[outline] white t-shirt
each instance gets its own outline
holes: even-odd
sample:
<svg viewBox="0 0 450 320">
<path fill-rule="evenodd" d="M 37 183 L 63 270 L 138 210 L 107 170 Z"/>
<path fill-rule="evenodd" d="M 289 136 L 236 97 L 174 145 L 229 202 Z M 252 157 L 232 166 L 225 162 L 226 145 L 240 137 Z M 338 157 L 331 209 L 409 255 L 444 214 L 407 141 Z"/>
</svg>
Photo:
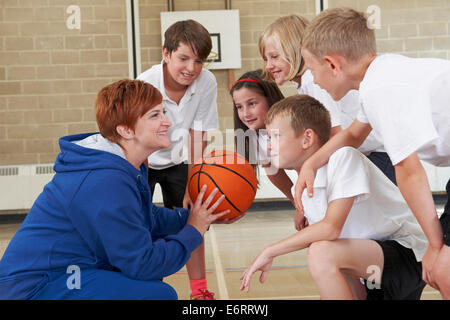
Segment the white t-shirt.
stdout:
<svg viewBox="0 0 450 320">
<path fill-rule="evenodd" d="M 413 153 L 417 152 L 419 159 L 426 161 L 436 166 L 450 166 L 450 61 L 446 60 L 426 58 L 420 59 L 407 57 L 395 54 L 384 54 L 375 58 L 367 70 L 359 89 L 361 108 L 357 118 L 361 122 L 369 123 L 373 129 L 381 138 L 385 148 L 394 166 Z"/>
<path fill-rule="evenodd" d="M 359 95 L 357 90 L 350 90 L 341 100 L 337 102 L 330 96 L 328 92 L 316 84 L 314 82 L 314 78 L 310 70 L 306 70 L 301 79 L 301 86 L 296 89 L 299 94 L 306 94 L 312 96 L 324 105 L 330 113 L 332 127 L 340 125 L 344 129 L 348 128 L 356 118 L 360 108 Z M 375 132 L 371 132 L 362 145 L 357 149 L 366 154 L 376 151 L 379 152 L 385 152 L 380 139 Z"/>
<path fill-rule="evenodd" d="M 346 220 L 339 238 L 356 238 L 378 240 L 394 240 L 404 246 L 413 250 L 417 261 L 421 261 L 428 245 L 428 241 L 421 228 L 402 196 L 398 188 L 369 160 L 362 153 L 351 147 L 343 147 L 335 152 L 330 158 L 328 164 L 318 169 L 314 184 L 314 196 L 310 199 L 305 188 L 302 199 L 306 217 L 310 225 L 322 220 L 325 216 L 328 205 L 331 201 L 344 198 L 355 197 L 354 203 Z"/>
<path fill-rule="evenodd" d="M 137 79 L 145 81 L 151 84 L 161 92 L 163 99 L 163 105 L 167 112 L 166 115 L 172 124 L 169 129 L 169 136 L 171 143 L 170 147 L 156 151 L 148 159 L 150 168 L 157 169 L 163 169 L 171 166 L 176 165 L 188 160 L 187 143 L 190 128 L 197 131 L 206 131 L 218 129 L 217 92 L 217 83 L 215 77 L 210 71 L 203 69 L 198 77 L 187 89 L 179 104 L 177 104 L 167 96 L 164 88 L 163 61 L 160 65 L 155 65 L 140 75 Z"/>
</svg>

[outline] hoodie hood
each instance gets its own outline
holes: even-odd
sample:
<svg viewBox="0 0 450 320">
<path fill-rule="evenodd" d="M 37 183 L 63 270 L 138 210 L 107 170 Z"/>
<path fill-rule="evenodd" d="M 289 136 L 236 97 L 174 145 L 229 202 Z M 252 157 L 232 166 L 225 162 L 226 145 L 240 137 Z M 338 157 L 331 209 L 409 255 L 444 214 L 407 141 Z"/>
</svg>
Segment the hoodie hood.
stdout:
<svg viewBox="0 0 450 320">
<path fill-rule="evenodd" d="M 122 148 L 117 144 L 105 139 L 100 133 L 88 133 L 86 134 L 78 134 L 63 137 L 59 139 L 59 143 L 61 151 L 55 162 L 54 171 L 58 173 L 66 172 L 90 170 L 101 169 L 117 169 L 125 171 L 134 175 L 139 172 L 126 158 Z"/>
</svg>

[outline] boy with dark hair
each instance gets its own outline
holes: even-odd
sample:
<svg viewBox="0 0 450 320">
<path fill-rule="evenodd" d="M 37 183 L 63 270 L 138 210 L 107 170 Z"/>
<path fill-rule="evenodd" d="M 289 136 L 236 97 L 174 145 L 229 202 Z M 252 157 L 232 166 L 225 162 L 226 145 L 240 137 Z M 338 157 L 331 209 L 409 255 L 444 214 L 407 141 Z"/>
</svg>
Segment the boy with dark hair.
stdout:
<svg viewBox="0 0 450 320">
<path fill-rule="evenodd" d="M 429 241 L 429 246 L 423 260 L 423 279 L 439 291 L 445 299 L 450 299 L 450 277 L 448 271 L 450 263 L 449 221 L 450 216 L 448 203 L 439 221 L 430 189 L 427 176 L 420 160 L 426 161 L 436 166 L 450 167 L 450 60 L 423 58 L 411 58 L 395 54 L 385 54 L 377 56 L 374 30 L 370 26 L 364 14 L 348 8 L 327 9 L 317 16 L 306 29 L 302 44 L 302 54 L 306 64 L 313 74 L 316 82 L 329 93 L 336 101 L 340 99 L 350 90 L 359 90 L 361 108 L 357 117 L 352 125 L 335 136 L 305 163 L 297 181 L 295 199 L 297 206 L 301 211 L 301 197 L 305 187 L 311 197 L 315 170 L 327 163 L 330 155 L 343 146 L 359 147 L 373 129 L 382 138 L 382 142 L 395 168 L 396 178 L 400 191 L 420 224 Z M 450 179 L 447 185 L 447 196 L 450 183 Z"/>
<path fill-rule="evenodd" d="M 191 203 L 187 189 L 187 176 L 193 162 L 201 157 L 206 146 L 203 137 L 206 131 L 218 129 L 217 96 L 217 85 L 215 77 L 210 71 L 202 68 L 212 48 L 212 44 L 209 32 L 199 23 L 193 20 L 177 21 L 167 29 L 164 35 L 165 39 L 162 50 L 163 60 L 160 65 L 155 65 L 140 75 L 138 79 L 148 82 L 159 89 L 163 97 L 163 103 L 172 126 L 169 130 L 169 137 L 172 144 L 171 147 L 155 152 L 148 159 L 149 171 L 148 180 L 153 195 L 156 183 L 160 184 L 163 196 L 164 204 L 167 208 L 182 207 L 187 208 Z M 202 243 L 192 254 L 186 265 L 190 280 L 190 284 L 192 291 L 191 299 L 213 299 L 213 293 L 208 292 L 205 271 L 204 244 Z M 186 139 L 189 139 L 188 153 L 184 149 Z"/>
<path fill-rule="evenodd" d="M 308 266 L 322 299 L 380 299 L 420 299 L 425 284 L 421 278 L 421 259 L 427 247 L 427 240 L 396 186 L 366 157 L 354 148 L 344 147 L 334 153 L 327 164 L 318 169 L 315 184 L 315 199 L 303 197 L 305 213 L 309 226 L 263 250 L 241 277 L 242 282 L 241 289 L 249 289 L 250 277 L 258 270 L 262 271 L 260 282 L 264 281 L 275 257 L 308 247 Z M 288 169 L 303 170 L 302 165 L 330 138 L 331 126 L 329 113 L 319 101 L 307 95 L 296 95 L 284 99 L 272 106 L 266 117 L 266 126 L 270 139 L 269 149 L 272 162 L 280 168 Z M 366 288 L 361 284 L 360 278 L 368 280 Z"/>
</svg>

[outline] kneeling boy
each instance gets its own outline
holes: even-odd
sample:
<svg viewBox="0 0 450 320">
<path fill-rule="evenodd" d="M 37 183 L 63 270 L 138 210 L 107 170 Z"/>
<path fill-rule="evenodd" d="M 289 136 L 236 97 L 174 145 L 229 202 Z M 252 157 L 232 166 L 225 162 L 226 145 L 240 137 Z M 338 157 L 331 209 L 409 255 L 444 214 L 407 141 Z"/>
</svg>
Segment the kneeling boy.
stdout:
<svg viewBox="0 0 450 320">
<path fill-rule="evenodd" d="M 330 158 L 328 164 L 318 169 L 314 186 L 314 199 L 304 195 L 302 199 L 309 226 L 290 236 L 264 249 L 241 277 L 242 283 L 241 288 L 248 291 L 251 276 L 258 270 L 262 271 L 260 282 L 264 281 L 275 257 L 284 254 L 309 247 L 308 256 L 308 266 L 322 299 L 372 299 L 381 297 L 385 299 L 420 299 L 425 283 L 422 279 L 421 260 L 427 248 L 427 239 L 398 189 L 384 174 L 363 155 L 354 148 L 345 147 L 336 151 Z M 271 161 L 280 168 L 300 170 L 304 162 L 329 139 L 331 126 L 329 113 L 320 102 L 307 95 L 297 95 L 286 98 L 273 106 L 266 115 L 266 125 L 270 138 Z M 360 278 L 370 280 L 366 288 L 360 283 Z M 382 290 L 371 290 L 380 286 Z"/>
</svg>

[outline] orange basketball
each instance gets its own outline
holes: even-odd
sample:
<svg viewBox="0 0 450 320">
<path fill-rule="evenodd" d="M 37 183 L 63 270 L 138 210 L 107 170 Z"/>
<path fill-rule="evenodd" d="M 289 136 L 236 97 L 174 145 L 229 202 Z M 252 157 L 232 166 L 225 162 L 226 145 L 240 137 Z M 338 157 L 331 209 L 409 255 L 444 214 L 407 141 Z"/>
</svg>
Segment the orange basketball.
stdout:
<svg viewBox="0 0 450 320">
<path fill-rule="evenodd" d="M 194 203 L 203 185 L 207 185 L 207 189 L 203 198 L 204 201 L 214 189 L 218 187 L 218 191 L 211 204 L 213 204 L 222 194 L 226 197 L 213 213 L 218 213 L 230 209 L 229 213 L 219 219 L 222 220 L 234 218 L 246 212 L 252 203 L 255 197 L 257 189 L 257 178 L 253 167 L 248 163 L 244 157 L 234 152 L 225 150 L 219 150 L 206 155 L 199 161 L 194 164 L 188 178 L 188 189 L 192 201 Z"/>
</svg>

